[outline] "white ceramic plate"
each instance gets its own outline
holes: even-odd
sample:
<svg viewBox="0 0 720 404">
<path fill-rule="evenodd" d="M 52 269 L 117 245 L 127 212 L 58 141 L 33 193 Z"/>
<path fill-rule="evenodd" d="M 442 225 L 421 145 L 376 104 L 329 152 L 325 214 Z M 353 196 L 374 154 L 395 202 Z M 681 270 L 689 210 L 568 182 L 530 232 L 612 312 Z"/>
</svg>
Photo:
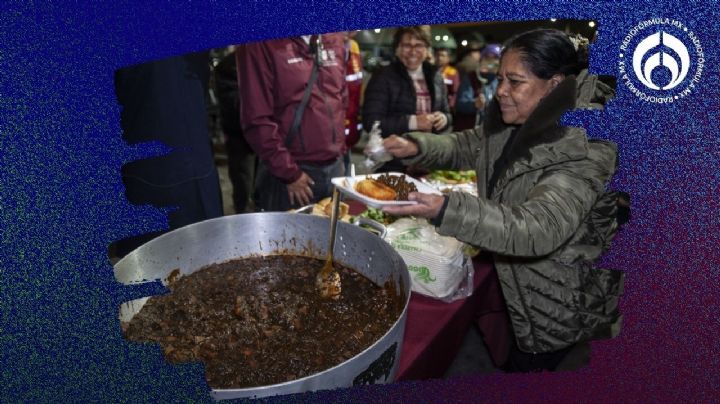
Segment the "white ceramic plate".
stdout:
<svg viewBox="0 0 720 404">
<path fill-rule="evenodd" d="M 354 189 L 354 184 L 365 179 L 370 178 L 374 179 L 386 173 L 376 173 L 378 174 L 360 175 L 353 177 L 337 177 L 332 179 L 332 183 L 336 186 L 341 193 L 353 199 L 363 203 L 367 206 L 379 209 L 385 206 L 410 205 L 418 203 L 414 201 L 387 201 L 379 200 L 369 197 L 358 192 Z M 440 195 L 441 193 L 436 189 L 407 175 L 405 177 L 406 181 L 411 182 L 415 184 L 419 192 Z M 396 176 L 401 176 L 405 174 L 394 172 L 390 172 L 389 175 Z"/>
</svg>

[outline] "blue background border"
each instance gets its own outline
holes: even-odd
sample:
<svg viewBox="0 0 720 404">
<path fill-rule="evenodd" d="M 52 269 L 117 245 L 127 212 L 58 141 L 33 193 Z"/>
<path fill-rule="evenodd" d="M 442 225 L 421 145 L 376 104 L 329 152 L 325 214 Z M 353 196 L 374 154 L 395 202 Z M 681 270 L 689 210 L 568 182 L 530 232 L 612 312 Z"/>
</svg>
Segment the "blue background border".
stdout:
<svg viewBox="0 0 720 404">
<path fill-rule="evenodd" d="M 0 284 L 2 362 L 1 398 L 10 402 L 85 400 L 114 401 L 209 401 L 200 365 L 171 366 L 165 363 L 158 347 L 127 344 L 122 338 L 117 318 L 118 306 L 125 301 L 162 291 L 158 285 L 124 287 L 115 282 L 107 255 L 108 244 L 118 239 L 167 227 L 166 212 L 151 207 L 130 205 L 125 198 L 119 170 L 126 162 L 167 152 L 158 145 L 127 146 L 122 140 L 113 82 L 114 70 L 126 66 L 198 50 L 272 37 L 363 28 L 485 20 L 593 19 L 599 23 L 598 38 L 591 50 L 593 73 L 618 75 L 617 64 L 620 44 L 632 27 L 648 17 L 677 18 L 697 34 L 705 50 L 705 70 L 696 92 L 676 103 L 665 105 L 645 104 L 620 83 L 616 99 L 601 113 L 572 113 L 565 123 L 585 126 L 590 136 L 613 140 L 620 146 L 620 168 L 612 186 L 629 191 L 633 197 L 634 219 L 618 237 L 602 263 L 627 272 L 626 291 L 621 304 L 626 323 L 619 338 L 595 343 L 591 366 L 574 373 L 472 376 L 423 382 L 409 382 L 300 395 L 298 399 L 406 400 L 412 398 L 473 398 L 513 400 L 580 399 L 595 396 L 609 400 L 654 397 L 687 401 L 713 398 L 720 383 L 717 314 L 720 303 L 718 275 L 720 214 L 720 142 L 718 134 L 718 3 L 680 4 L 668 1 L 644 2 L 472 2 L 368 1 L 288 2 L 233 4 L 226 2 L 178 4 L 168 2 L 95 4 L 57 3 L 31 6 L 20 2 L 4 2 L 0 23 Z"/>
</svg>

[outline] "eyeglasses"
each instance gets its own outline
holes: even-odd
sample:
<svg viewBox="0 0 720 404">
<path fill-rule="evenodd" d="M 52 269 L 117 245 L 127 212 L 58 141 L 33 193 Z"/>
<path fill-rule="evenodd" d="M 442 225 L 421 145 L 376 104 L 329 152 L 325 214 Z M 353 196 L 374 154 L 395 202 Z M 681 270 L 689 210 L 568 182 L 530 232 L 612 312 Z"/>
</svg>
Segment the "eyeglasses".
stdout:
<svg viewBox="0 0 720 404">
<path fill-rule="evenodd" d="M 399 46 L 402 51 L 408 51 L 412 50 L 415 51 L 419 51 L 427 49 L 427 45 L 423 43 L 410 44 L 408 43 L 401 43 Z"/>
</svg>

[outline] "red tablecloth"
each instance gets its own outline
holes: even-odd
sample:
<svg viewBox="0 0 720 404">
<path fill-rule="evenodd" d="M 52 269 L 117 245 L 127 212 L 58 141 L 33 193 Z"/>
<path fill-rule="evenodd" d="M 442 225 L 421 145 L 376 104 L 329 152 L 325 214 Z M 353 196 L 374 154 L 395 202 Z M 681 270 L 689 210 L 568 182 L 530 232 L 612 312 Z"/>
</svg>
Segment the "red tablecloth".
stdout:
<svg viewBox="0 0 720 404">
<path fill-rule="evenodd" d="M 497 278 L 489 258 L 480 256 L 473 261 L 475 269 L 473 295 L 465 299 L 447 303 L 418 294 L 413 293 L 410 300 L 398 374 L 395 380 L 441 378 L 454 359 L 470 326 L 475 322 L 479 327 L 494 363 L 502 363 L 507 354 L 509 339 L 508 321 Z"/>
</svg>

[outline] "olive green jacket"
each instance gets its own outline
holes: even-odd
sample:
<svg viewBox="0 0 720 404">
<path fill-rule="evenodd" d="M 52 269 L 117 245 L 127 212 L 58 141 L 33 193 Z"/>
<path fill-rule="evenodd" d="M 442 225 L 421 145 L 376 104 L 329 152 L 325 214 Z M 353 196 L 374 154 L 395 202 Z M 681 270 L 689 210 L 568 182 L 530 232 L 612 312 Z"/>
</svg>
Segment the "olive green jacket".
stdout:
<svg viewBox="0 0 720 404">
<path fill-rule="evenodd" d="M 622 292 L 623 277 L 621 272 L 594 268 L 592 264 L 608 246 L 617 229 L 615 193 L 606 192 L 606 186 L 616 170 L 616 146 L 608 141 L 588 141 L 584 129 L 559 126 L 559 120 L 565 111 L 575 108 L 600 108 L 613 93 L 610 87 L 583 72 L 576 78 L 570 75 L 540 102 L 524 125 L 520 126 L 510 153 L 509 164 L 499 176 L 492 195 L 486 195 L 487 183 L 492 174 L 493 166 L 514 127 L 503 124 L 497 102 L 491 102 L 487 120 L 477 129 L 443 135 L 412 133 L 406 135 L 418 144 L 421 153 L 405 162 L 432 168 L 459 169 L 475 169 L 477 173 L 478 198 L 463 192 L 450 192 L 447 207 L 437 230 L 441 234 L 451 236 L 492 253 L 515 336 L 520 350 L 534 353 L 555 351 L 580 341 L 613 337 L 618 334 L 622 317 L 617 310 L 618 297 Z"/>
</svg>

